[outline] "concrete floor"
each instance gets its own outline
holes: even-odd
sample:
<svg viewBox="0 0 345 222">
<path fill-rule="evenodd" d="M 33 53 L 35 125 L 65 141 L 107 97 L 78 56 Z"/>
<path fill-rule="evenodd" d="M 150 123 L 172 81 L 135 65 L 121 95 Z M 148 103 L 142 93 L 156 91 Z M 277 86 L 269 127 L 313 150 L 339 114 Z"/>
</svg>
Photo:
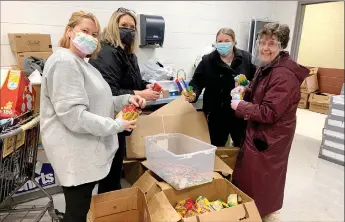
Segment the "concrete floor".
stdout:
<svg viewBox="0 0 345 222">
<path fill-rule="evenodd" d="M 295 221 L 344 221 L 344 167 L 340 166 L 318 158 L 319 149 L 321 144 L 322 134 L 322 130 L 326 116 L 321 114 L 313 113 L 306 110 L 298 110 L 297 114 L 298 118 L 296 133 L 292 147 L 289 163 L 285 193 L 285 199 L 283 208 L 281 211 L 281 219 L 286 222 Z M 54 203 L 56 208 L 60 211 L 64 211 L 64 198 L 62 194 L 54 195 Z M 46 199 L 41 199 L 27 204 L 42 204 L 46 203 Z M 51 221 L 48 215 L 40 221 L 45 222 Z M 22 222 L 33 221 L 29 219 Z M 12 219 L 11 222 L 17 221 Z"/>
</svg>

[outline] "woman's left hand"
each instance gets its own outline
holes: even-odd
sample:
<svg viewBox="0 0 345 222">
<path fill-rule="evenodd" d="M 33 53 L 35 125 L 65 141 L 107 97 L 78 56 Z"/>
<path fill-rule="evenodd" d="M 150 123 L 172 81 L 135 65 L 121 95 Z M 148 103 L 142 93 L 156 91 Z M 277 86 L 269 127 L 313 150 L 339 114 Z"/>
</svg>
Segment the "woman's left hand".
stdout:
<svg viewBox="0 0 345 222">
<path fill-rule="evenodd" d="M 146 89 L 152 89 L 153 90 L 154 85 L 152 84 L 147 84 L 146 87 Z"/>
<path fill-rule="evenodd" d="M 233 110 L 237 110 L 237 108 L 239 104 L 242 100 L 232 100 L 231 103 L 231 107 Z"/>
<path fill-rule="evenodd" d="M 129 98 L 129 103 L 135 105 L 137 107 L 141 108 L 145 108 L 146 104 L 146 100 L 138 95 L 131 95 Z"/>
</svg>

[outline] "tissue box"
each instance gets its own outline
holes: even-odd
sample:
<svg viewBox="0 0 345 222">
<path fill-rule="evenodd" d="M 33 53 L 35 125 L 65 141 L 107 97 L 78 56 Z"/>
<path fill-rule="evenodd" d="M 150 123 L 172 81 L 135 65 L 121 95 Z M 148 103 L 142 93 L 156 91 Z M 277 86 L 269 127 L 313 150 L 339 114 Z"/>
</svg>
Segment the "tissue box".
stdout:
<svg viewBox="0 0 345 222">
<path fill-rule="evenodd" d="M 6 75 L 4 83 L 1 87 L 0 92 L 1 97 L 0 98 L 0 119 L 4 119 L 13 117 L 18 116 L 26 112 L 33 110 L 35 103 L 35 95 L 36 95 L 35 91 L 30 84 L 29 80 L 22 71 L 18 70 L 9 70 Z"/>
</svg>

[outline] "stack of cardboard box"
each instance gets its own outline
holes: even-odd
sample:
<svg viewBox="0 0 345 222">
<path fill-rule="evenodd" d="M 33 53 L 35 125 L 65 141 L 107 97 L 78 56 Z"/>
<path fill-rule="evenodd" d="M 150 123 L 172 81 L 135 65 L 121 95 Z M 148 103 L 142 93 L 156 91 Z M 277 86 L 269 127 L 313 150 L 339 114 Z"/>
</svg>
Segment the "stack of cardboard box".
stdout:
<svg viewBox="0 0 345 222">
<path fill-rule="evenodd" d="M 302 109 L 308 109 L 309 107 L 309 98 L 310 94 L 318 90 L 319 89 L 318 80 L 317 76 L 318 68 L 310 68 L 310 72 L 308 76 L 303 82 L 300 87 L 301 93 L 301 99 L 299 103 L 298 107 Z"/>
<path fill-rule="evenodd" d="M 344 136 L 344 86 L 343 84 L 342 95 L 334 96 L 331 97 L 331 103 L 330 107 L 323 131 L 323 139 L 320 151 L 319 157 L 338 164 L 344 165 L 344 141 L 345 143 Z"/>
<path fill-rule="evenodd" d="M 51 39 L 49 34 L 26 33 L 8 33 L 9 40 L 11 49 L 15 54 L 17 64 L 12 66 L 13 68 L 23 70 L 24 63 L 24 59 L 32 56 L 44 59 L 47 59 L 52 53 L 52 48 Z"/>
</svg>

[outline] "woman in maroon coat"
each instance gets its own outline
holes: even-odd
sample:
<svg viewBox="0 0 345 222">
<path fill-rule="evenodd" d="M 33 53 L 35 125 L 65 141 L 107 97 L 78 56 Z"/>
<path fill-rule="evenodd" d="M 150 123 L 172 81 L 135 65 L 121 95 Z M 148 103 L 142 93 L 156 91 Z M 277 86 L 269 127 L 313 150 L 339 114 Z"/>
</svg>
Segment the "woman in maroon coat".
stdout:
<svg viewBox="0 0 345 222">
<path fill-rule="evenodd" d="M 254 78 L 250 85 L 244 89 L 245 96 L 243 101 L 232 101 L 232 108 L 236 111 L 236 115 L 247 120 L 246 136 L 238 158 L 233 177 L 234 183 L 243 191 L 254 199 L 261 215 L 265 221 L 280 221 L 278 211 L 282 208 L 284 195 L 284 191 L 289 154 L 295 131 L 296 125 L 296 114 L 297 108 L 300 98 L 300 85 L 309 73 L 308 69 L 298 64 L 291 59 L 287 51 L 283 51 L 288 45 L 290 31 L 288 26 L 275 23 L 269 23 L 258 34 L 256 61 L 258 68 Z"/>
</svg>

